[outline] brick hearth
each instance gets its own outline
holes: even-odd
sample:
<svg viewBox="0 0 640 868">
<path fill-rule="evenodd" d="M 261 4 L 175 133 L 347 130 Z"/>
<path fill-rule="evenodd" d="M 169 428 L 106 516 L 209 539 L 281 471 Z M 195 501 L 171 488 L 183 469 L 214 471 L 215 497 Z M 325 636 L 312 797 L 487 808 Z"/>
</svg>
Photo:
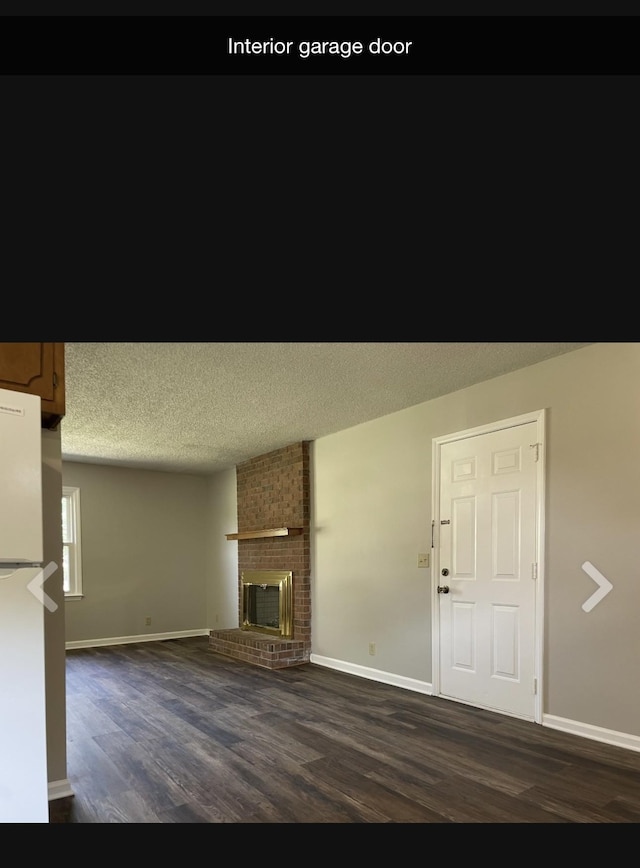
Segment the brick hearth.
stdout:
<svg viewBox="0 0 640 868">
<path fill-rule="evenodd" d="M 238 617 L 242 624 L 242 593 L 241 572 L 251 570 L 291 570 L 293 587 L 293 636 L 289 640 L 239 628 L 210 631 L 209 646 L 212 651 L 270 669 L 278 669 L 309 662 L 311 646 L 310 553 L 310 495 L 309 442 L 301 442 L 244 462 L 236 467 L 238 533 L 258 532 L 281 527 L 303 528 L 299 535 L 238 540 Z"/>
<path fill-rule="evenodd" d="M 284 668 L 309 662 L 309 653 L 304 642 L 296 640 L 290 640 L 268 637 L 263 634 L 240 629 L 212 631 L 209 641 L 209 645 L 212 651 L 240 660 L 270 669 Z"/>
</svg>

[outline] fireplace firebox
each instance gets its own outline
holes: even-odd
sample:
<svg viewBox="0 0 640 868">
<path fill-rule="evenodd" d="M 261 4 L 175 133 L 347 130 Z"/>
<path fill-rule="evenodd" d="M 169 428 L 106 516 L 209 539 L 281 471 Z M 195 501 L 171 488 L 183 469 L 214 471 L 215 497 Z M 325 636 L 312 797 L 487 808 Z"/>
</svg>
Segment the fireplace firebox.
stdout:
<svg viewBox="0 0 640 868">
<path fill-rule="evenodd" d="M 293 608 L 292 571 L 264 570 L 252 570 L 241 572 L 242 600 L 242 629 L 270 634 L 285 638 L 293 638 Z"/>
</svg>

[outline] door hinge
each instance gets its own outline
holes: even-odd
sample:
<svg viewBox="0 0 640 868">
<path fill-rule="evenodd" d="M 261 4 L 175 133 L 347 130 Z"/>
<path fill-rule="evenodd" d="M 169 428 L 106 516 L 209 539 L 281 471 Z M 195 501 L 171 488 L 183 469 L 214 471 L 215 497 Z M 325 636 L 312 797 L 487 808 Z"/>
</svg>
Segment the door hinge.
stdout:
<svg viewBox="0 0 640 868">
<path fill-rule="evenodd" d="M 53 375 L 53 385 L 54 389 L 58 387 L 58 377 L 56 372 L 54 370 Z"/>
<path fill-rule="evenodd" d="M 533 683 L 533 691 L 534 695 L 537 695 L 537 686 L 538 682 L 537 678 L 534 678 Z"/>
<path fill-rule="evenodd" d="M 431 525 L 431 549 L 435 548 L 434 547 L 434 532 L 435 520 L 432 520 Z"/>
<path fill-rule="evenodd" d="M 535 444 L 530 444 L 530 448 L 535 450 L 534 461 L 538 463 L 539 457 L 539 452 L 540 444 L 538 443 L 533 443 Z"/>
<path fill-rule="evenodd" d="M 538 567 L 537 563 L 532 563 L 532 573 L 531 577 L 533 580 L 537 580 L 538 576 Z"/>
</svg>

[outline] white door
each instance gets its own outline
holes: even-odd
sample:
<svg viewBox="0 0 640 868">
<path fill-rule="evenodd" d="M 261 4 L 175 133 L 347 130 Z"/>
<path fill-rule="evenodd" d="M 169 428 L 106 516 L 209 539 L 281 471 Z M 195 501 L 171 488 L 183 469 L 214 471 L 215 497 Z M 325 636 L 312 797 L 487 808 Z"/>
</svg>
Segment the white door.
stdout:
<svg viewBox="0 0 640 868">
<path fill-rule="evenodd" d="M 540 720 L 541 623 L 542 605 L 540 564 L 542 516 L 544 412 L 501 423 L 497 428 L 488 427 L 435 441 L 438 499 L 434 513 L 437 529 L 434 556 L 434 600 L 437 672 L 433 690 L 441 696 L 529 720 Z"/>
</svg>

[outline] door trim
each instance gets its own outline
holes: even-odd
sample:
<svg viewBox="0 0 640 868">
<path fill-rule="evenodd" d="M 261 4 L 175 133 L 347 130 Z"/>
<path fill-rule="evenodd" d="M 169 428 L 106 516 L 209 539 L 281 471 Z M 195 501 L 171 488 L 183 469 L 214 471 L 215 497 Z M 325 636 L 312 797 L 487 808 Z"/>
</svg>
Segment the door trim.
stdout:
<svg viewBox="0 0 640 868">
<path fill-rule="evenodd" d="M 432 659 L 432 695 L 440 697 L 440 637 L 439 610 L 437 593 L 438 577 L 440 573 L 439 552 L 441 461 L 441 448 L 444 444 L 533 422 L 536 423 L 536 442 L 539 446 L 537 466 L 536 545 L 537 572 L 535 602 L 535 658 L 534 665 L 536 685 L 534 708 L 535 722 L 541 724 L 543 712 L 544 634 L 545 523 L 546 433 L 546 410 L 536 411 L 432 439 L 432 514 L 431 565 Z"/>
</svg>

